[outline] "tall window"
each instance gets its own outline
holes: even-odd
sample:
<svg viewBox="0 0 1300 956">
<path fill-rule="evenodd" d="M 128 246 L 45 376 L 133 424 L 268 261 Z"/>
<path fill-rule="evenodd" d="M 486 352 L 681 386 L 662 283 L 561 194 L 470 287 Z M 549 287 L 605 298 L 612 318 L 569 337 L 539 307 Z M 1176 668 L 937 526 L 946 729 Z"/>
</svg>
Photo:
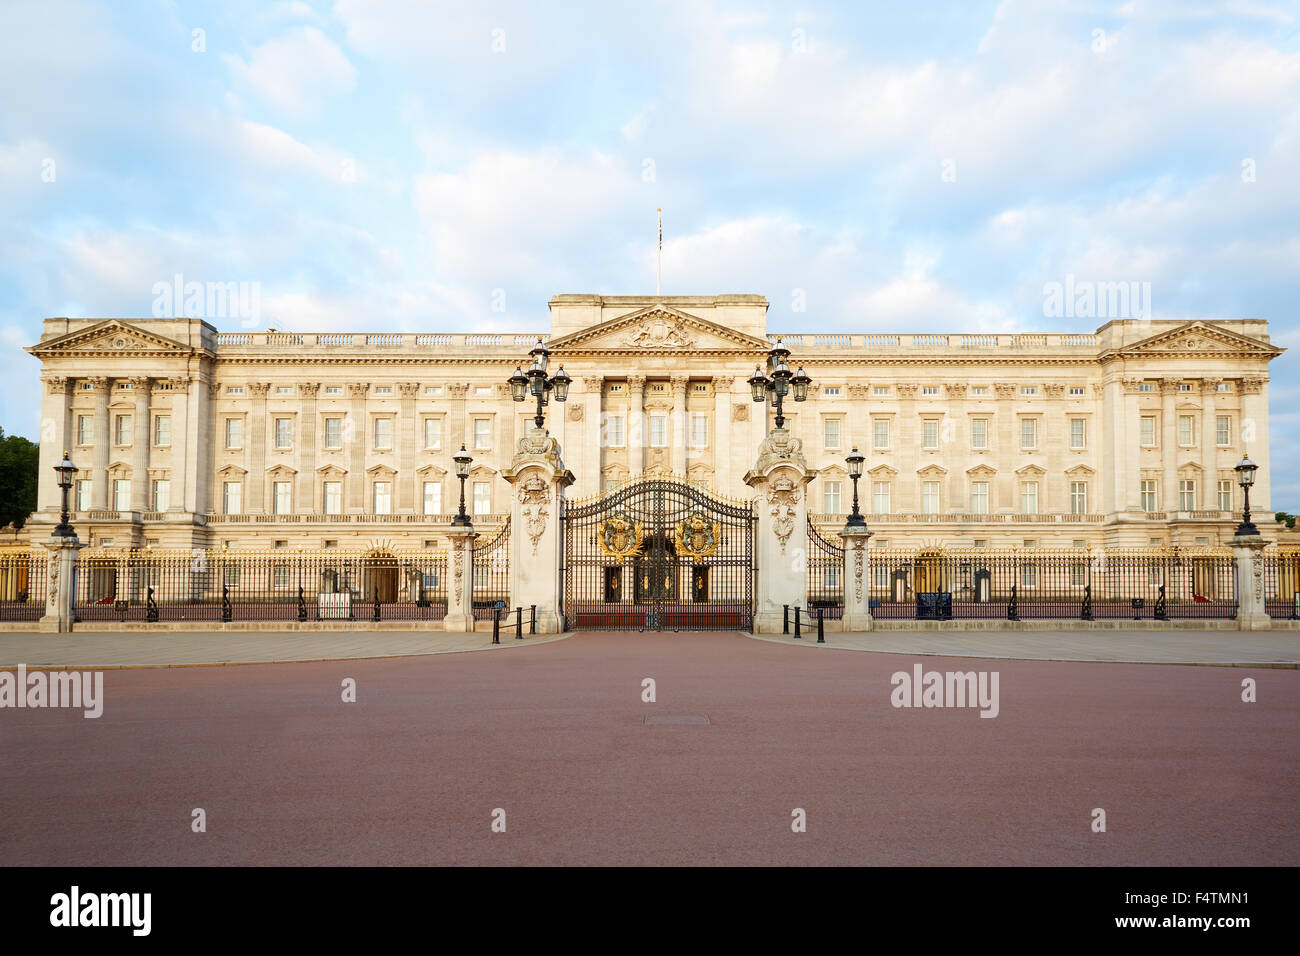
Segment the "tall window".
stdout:
<svg viewBox="0 0 1300 956">
<path fill-rule="evenodd" d="M 375 481 L 373 488 L 373 513 L 379 515 L 386 515 L 391 513 L 391 483 L 386 481 Z"/>
<path fill-rule="evenodd" d="M 428 515 L 436 515 L 441 514 L 442 506 L 442 482 L 426 481 L 423 485 L 423 514 Z"/>
<path fill-rule="evenodd" d="M 424 421 L 424 447 L 429 450 L 440 450 L 442 442 L 442 420 L 439 418 L 426 418 Z"/>
<path fill-rule="evenodd" d="M 485 418 L 479 418 L 474 420 L 474 448 L 477 450 L 487 450 L 491 448 L 491 427 L 492 423 L 491 419 Z"/>
<path fill-rule="evenodd" d="M 934 449 L 938 448 L 939 442 L 939 421 L 935 419 L 927 419 L 923 421 L 922 444 L 925 449 Z"/>
<path fill-rule="evenodd" d="M 112 484 L 113 496 L 113 509 L 117 511 L 125 511 L 130 509 L 131 479 L 114 479 Z"/>
<path fill-rule="evenodd" d="M 709 420 L 707 415 L 703 413 L 692 413 L 690 423 L 690 447 L 698 449 L 706 448 L 708 444 L 708 428 Z"/>
<path fill-rule="evenodd" d="M 1195 435 L 1194 420 L 1194 416 L 1188 415 L 1181 415 L 1178 419 L 1178 440 L 1180 445 L 1185 446 L 1191 446 L 1194 442 Z"/>
<path fill-rule="evenodd" d="M 937 481 L 924 481 L 922 487 L 922 511 L 926 514 L 938 514 L 940 505 L 940 483 Z"/>
<path fill-rule="evenodd" d="M 392 425 L 393 423 L 391 418 L 376 418 L 374 422 L 374 448 L 377 450 L 386 450 L 392 448 Z"/>
<path fill-rule="evenodd" d="M 328 515 L 336 515 L 341 514 L 342 483 L 338 481 L 325 481 L 323 485 L 323 503 L 324 513 Z"/>
<path fill-rule="evenodd" d="M 280 449 L 287 449 L 291 447 L 292 441 L 292 420 L 288 418 L 276 418 L 274 425 L 275 427 L 274 432 L 275 448 Z"/>
<path fill-rule="evenodd" d="M 1156 445 L 1156 420 L 1154 416 L 1142 416 L 1140 420 L 1140 441 L 1142 446 L 1150 447 Z"/>
<path fill-rule="evenodd" d="M 489 482 L 475 482 L 473 486 L 473 515 L 486 515 L 491 513 L 491 486 Z"/>
<path fill-rule="evenodd" d="M 841 421 L 838 419 L 826 419 L 824 422 L 824 446 L 826 450 L 838 450 L 840 447 Z"/>
<path fill-rule="evenodd" d="M 1038 514 L 1039 490 L 1038 481 L 1026 481 L 1021 483 L 1021 514 Z"/>
<path fill-rule="evenodd" d="M 231 418 L 225 420 L 225 445 L 226 449 L 242 449 L 242 427 L 243 423 L 242 419 L 236 418 Z"/>
<path fill-rule="evenodd" d="M 1030 418 L 1021 419 L 1021 449 L 1033 449 L 1037 447 L 1037 420 Z"/>
<path fill-rule="evenodd" d="M 76 510 L 81 511 L 86 511 L 90 509 L 91 503 L 91 481 L 86 479 L 76 481 Z"/>
<path fill-rule="evenodd" d="M 342 446 L 342 418 L 326 418 L 324 424 L 324 444 L 326 449 L 340 449 Z"/>
<path fill-rule="evenodd" d="M 1083 449 L 1086 445 L 1086 424 L 1085 419 L 1070 419 L 1070 441 L 1072 449 Z"/>
<path fill-rule="evenodd" d="M 223 498 L 222 505 L 224 514 L 242 514 L 242 482 L 223 482 Z"/>
<path fill-rule="evenodd" d="M 79 415 L 77 418 L 77 441 L 78 445 L 90 445 L 93 441 L 93 417 L 86 415 Z"/>
<path fill-rule="evenodd" d="M 287 481 L 275 481 L 273 485 L 273 514 L 291 514 L 291 483 Z"/>
<path fill-rule="evenodd" d="M 826 481 L 823 490 L 823 512 L 827 514 L 841 514 L 841 481 Z"/>
<path fill-rule="evenodd" d="M 1180 510 L 1189 511 L 1196 509 L 1196 480 L 1180 480 L 1179 497 L 1179 504 Z"/>
<path fill-rule="evenodd" d="M 151 484 L 152 511 L 161 512 L 167 511 L 170 505 L 170 481 L 166 479 L 154 479 Z"/>
<path fill-rule="evenodd" d="M 1157 480 L 1152 479 L 1143 479 L 1140 486 L 1141 500 L 1141 507 L 1144 512 L 1154 512 L 1158 510 Z"/>
<path fill-rule="evenodd" d="M 886 481 L 875 481 L 872 487 L 872 500 L 873 514 L 889 514 L 891 507 L 891 484 Z"/>
<path fill-rule="evenodd" d="M 115 444 L 121 446 L 132 444 L 132 417 L 128 415 L 117 415 L 115 418 Z"/>
<path fill-rule="evenodd" d="M 1086 514 L 1088 509 L 1087 494 L 1087 483 L 1084 481 L 1075 481 L 1071 483 L 1071 514 Z"/>
<path fill-rule="evenodd" d="M 985 481 L 976 481 L 971 484 L 971 513 L 979 515 L 987 515 L 989 511 L 989 483 Z"/>
<path fill-rule="evenodd" d="M 660 413 L 652 413 L 649 417 L 649 442 L 651 447 L 667 447 L 667 415 Z"/>
<path fill-rule="evenodd" d="M 1233 481 L 1230 479 L 1220 479 L 1218 483 L 1218 510 L 1230 512 L 1233 510 Z"/>
<path fill-rule="evenodd" d="M 1225 446 L 1231 444 L 1230 417 L 1225 415 L 1216 416 L 1216 444 L 1220 446 Z"/>
<path fill-rule="evenodd" d="M 988 419 L 971 419 L 971 444 L 973 449 L 987 449 L 988 445 Z"/>
<path fill-rule="evenodd" d="M 153 444 L 156 446 L 169 446 L 171 442 L 170 426 L 171 420 L 171 415 L 157 415 L 154 419 L 154 433 Z"/>
<path fill-rule="evenodd" d="M 628 443 L 628 422 L 620 415 L 605 415 L 604 420 L 604 444 L 613 449 L 619 449 Z"/>
<path fill-rule="evenodd" d="M 889 446 L 889 421 L 886 419 L 875 419 L 873 422 L 873 447 L 876 449 L 887 449 Z"/>
</svg>

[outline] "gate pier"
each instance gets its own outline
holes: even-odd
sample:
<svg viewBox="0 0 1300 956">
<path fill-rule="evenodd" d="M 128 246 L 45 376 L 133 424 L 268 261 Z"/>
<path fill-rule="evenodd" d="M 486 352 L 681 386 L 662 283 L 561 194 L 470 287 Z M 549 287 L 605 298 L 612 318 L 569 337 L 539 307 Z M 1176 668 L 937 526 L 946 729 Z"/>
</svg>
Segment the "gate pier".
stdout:
<svg viewBox="0 0 1300 956">
<path fill-rule="evenodd" d="M 561 460 L 559 443 L 545 429 L 533 427 L 519 439 L 515 456 L 502 475 L 511 487 L 510 538 L 512 581 L 512 599 L 517 606 L 536 606 L 536 632 L 542 634 L 562 633 L 560 568 L 563 542 L 559 527 L 565 490 L 576 479 Z"/>
<path fill-rule="evenodd" d="M 754 489 L 757 518 L 756 548 L 757 582 L 753 629 L 755 633 L 781 633 L 783 624 L 783 606 L 804 606 L 807 597 L 806 568 L 808 559 L 806 533 L 808 517 L 807 486 L 817 473 L 809 468 L 802 452 L 800 439 L 792 437 L 787 428 L 774 428 L 761 443 L 755 466 L 744 477 L 745 483 Z"/>
</svg>

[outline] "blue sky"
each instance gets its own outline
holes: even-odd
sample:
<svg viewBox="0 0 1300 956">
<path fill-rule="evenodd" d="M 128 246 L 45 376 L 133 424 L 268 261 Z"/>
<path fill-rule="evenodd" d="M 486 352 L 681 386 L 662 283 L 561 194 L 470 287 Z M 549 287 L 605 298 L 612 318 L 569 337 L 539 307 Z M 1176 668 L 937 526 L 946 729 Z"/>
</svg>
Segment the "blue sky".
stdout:
<svg viewBox="0 0 1300 956">
<path fill-rule="evenodd" d="M 408 0 L 195 3 L 8 1 L 0 11 L 0 427 L 35 437 L 37 362 L 25 354 L 46 315 L 149 316 L 157 281 L 259 282 L 262 327 L 355 330 L 545 329 L 549 296 L 560 292 L 641 293 L 654 290 L 655 207 L 665 207 L 664 293 L 760 292 L 771 300 L 769 328 L 838 331 L 1092 330 L 1100 321 L 1043 317 L 1043 283 L 1065 279 L 1150 282 L 1155 317 L 1264 317 L 1287 354 L 1271 366 L 1274 507 L 1300 512 L 1300 449 L 1288 438 L 1300 424 L 1300 357 L 1300 11 L 1295 3 L 1235 2 L 676 3 L 419 3 Z"/>
</svg>

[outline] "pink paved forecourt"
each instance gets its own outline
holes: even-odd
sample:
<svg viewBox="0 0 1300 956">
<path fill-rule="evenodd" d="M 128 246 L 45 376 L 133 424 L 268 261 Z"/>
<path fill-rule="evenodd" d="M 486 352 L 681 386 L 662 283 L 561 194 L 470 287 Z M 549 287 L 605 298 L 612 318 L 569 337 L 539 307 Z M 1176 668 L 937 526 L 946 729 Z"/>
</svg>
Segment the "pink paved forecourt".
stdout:
<svg viewBox="0 0 1300 956">
<path fill-rule="evenodd" d="M 581 633 L 565 640 L 490 654 L 467 653 L 310 663 L 105 671 L 105 713 L 97 720 L 59 709 L 0 710 L 6 771 L 0 791 L 0 842 L 11 865 L 619 864 L 1295 865 L 1300 862 L 1300 741 L 1300 673 L 1293 669 L 965 659 L 793 647 L 727 633 Z M 999 716 L 982 720 L 975 709 L 894 709 L 889 676 L 919 663 L 927 670 L 996 670 L 1000 676 Z M 1108 832 L 1092 833 L 1092 810 L 1105 808 Z M 807 811 L 807 833 L 790 831 L 794 808 Z M 1257 681 L 1258 703 L 1241 702 L 1245 678 Z M 656 681 L 657 703 L 642 703 L 642 679 Z M 356 679 L 357 702 L 341 701 L 343 679 Z M 191 811 L 206 812 L 207 833 L 191 832 Z M 495 808 L 506 810 L 506 833 L 490 830 Z M 646 724 L 646 716 L 709 719 Z"/>
</svg>

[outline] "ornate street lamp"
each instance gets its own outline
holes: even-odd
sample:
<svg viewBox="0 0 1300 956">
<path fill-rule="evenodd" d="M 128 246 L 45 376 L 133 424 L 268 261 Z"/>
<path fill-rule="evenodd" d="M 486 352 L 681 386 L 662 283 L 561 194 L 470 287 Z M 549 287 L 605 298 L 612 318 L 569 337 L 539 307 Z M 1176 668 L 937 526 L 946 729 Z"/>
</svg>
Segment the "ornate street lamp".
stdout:
<svg viewBox="0 0 1300 956">
<path fill-rule="evenodd" d="M 466 511 L 465 502 L 465 482 L 469 475 L 472 458 L 467 451 L 463 443 L 460 451 L 452 459 L 455 465 L 456 474 L 460 482 L 460 491 L 459 510 L 451 523 L 451 527 L 468 528 L 472 527 L 472 522 Z"/>
<path fill-rule="evenodd" d="M 758 403 L 768 399 L 776 410 L 775 427 L 779 429 L 784 426 L 783 403 L 786 395 L 792 393 L 795 402 L 805 402 L 811 380 L 802 367 L 792 373 L 786 361 L 791 351 L 784 347 L 779 338 L 769 354 L 770 375 L 765 373 L 761 366 L 756 367 L 754 374 L 748 379 L 752 392 L 753 401 Z"/>
<path fill-rule="evenodd" d="M 1239 486 L 1243 489 L 1244 495 L 1242 520 L 1235 532 L 1237 536 L 1258 535 L 1258 530 L 1251 520 L 1249 496 L 1250 488 L 1255 482 L 1255 473 L 1259 466 L 1249 459 L 1247 455 L 1243 455 L 1243 460 L 1233 469 L 1237 473 Z"/>
<path fill-rule="evenodd" d="M 66 450 L 63 460 L 53 467 L 56 472 L 58 486 L 61 491 L 61 520 L 52 532 L 54 537 L 75 537 L 75 532 L 69 521 L 69 492 L 73 483 L 73 478 L 78 470 L 70 460 L 69 454 Z"/>
<path fill-rule="evenodd" d="M 528 353 L 532 360 L 526 372 L 519 365 L 508 381 L 514 402 L 524 402 L 530 392 L 537 400 L 537 410 L 534 419 L 537 428 L 541 429 L 544 425 L 544 406 L 549 403 L 548 394 L 553 391 L 557 401 L 564 403 L 572 380 L 561 365 L 555 374 L 548 377 L 547 370 L 550 353 L 539 337 L 537 345 Z"/>
<path fill-rule="evenodd" d="M 864 457 L 855 445 L 851 452 L 846 458 L 848 472 L 853 484 L 853 497 L 852 510 L 846 521 L 846 528 L 866 528 L 866 522 L 859 509 L 859 501 L 858 482 L 863 473 Z"/>
</svg>

